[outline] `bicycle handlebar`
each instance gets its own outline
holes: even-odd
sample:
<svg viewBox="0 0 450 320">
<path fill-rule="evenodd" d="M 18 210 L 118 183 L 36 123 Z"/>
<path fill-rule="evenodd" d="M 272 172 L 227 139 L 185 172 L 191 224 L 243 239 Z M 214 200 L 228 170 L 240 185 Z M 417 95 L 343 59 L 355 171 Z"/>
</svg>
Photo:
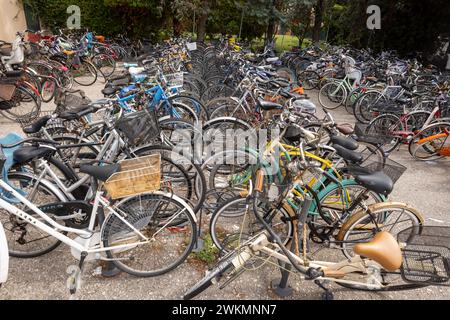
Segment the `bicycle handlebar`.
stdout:
<svg viewBox="0 0 450 320">
<path fill-rule="evenodd" d="M 41 143 L 53 144 L 54 145 L 61 144 L 58 142 L 53 140 L 37 138 L 27 138 L 12 144 L 4 144 L 0 145 L 0 148 L 12 148 L 19 145 L 30 142 Z"/>
</svg>

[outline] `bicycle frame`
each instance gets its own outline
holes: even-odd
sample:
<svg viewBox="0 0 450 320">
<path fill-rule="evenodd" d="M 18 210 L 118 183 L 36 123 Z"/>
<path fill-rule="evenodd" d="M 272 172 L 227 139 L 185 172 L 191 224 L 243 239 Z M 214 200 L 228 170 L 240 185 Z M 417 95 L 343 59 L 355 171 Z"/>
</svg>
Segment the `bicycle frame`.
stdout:
<svg viewBox="0 0 450 320">
<path fill-rule="evenodd" d="M 308 268 L 319 268 L 324 272 L 324 276 L 316 278 L 316 280 L 326 280 L 338 283 L 357 285 L 362 286 L 368 289 L 380 289 L 384 287 L 380 281 L 369 272 L 369 268 L 380 268 L 378 264 L 370 260 L 363 260 L 360 256 L 356 255 L 349 260 L 345 260 L 336 263 L 332 262 L 320 261 L 305 261 L 301 258 L 293 253 L 291 253 L 291 258 L 294 259 L 297 265 L 304 266 L 304 270 L 305 274 Z M 265 254 L 270 258 L 274 258 L 281 262 L 290 265 L 289 258 L 280 252 L 279 245 L 275 244 L 269 242 L 266 232 L 262 232 L 253 239 L 238 256 L 233 259 L 233 264 L 236 269 L 244 268 L 246 262 L 254 256 L 256 252 L 261 252 Z M 357 273 L 366 274 L 367 278 L 360 282 L 343 279 L 339 278 L 352 273 Z M 300 276 L 301 279 L 306 280 L 306 276 Z M 276 248 L 270 248 L 271 245 Z"/>
<path fill-rule="evenodd" d="M 103 197 L 103 192 L 99 190 L 96 192 L 93 204 L 93 208 L 87 230 L 77 229 L 63 226 L 48 216 L 35 205 L 29 201 L 0 178 L 0 187 L 11 193 L 15 197 L 22 203 L 36 214 L 47 222 L 47 224 L 39 220 L 1 198 L 0 199 L 0 207 L 12 214 L 52 236 L 64 243 L 80 252 L 91 253 L 99 253 L 112 250 L 127 249 L 150 242 L 152 239 L 147 237 L 134 227 L 119 214 L 118 209 L 111 206 L 108 200 Z M 101 206 L 109 210 L 110 214 L 115 215 L 137 235 L 142 241 L 106 247 L 97 246 L 91 246 L 92 235 L 95 233 L 94 229 L 99 206 Z M 176 195 L 171 194 L 171 196 L 185 205 L 185 208 L 178 213 L 163 225 L 160 230 L 164 229 L 172 221 L 186 210 L 188 210 L 189 214 L 193 217 L 195 222 L 197 221 L 196 216 L 185 202 Z M 82 245 L 59 231 L 67 232 L 86 237 L 86 242 Z M 155 194 L 166 194 L 156 190 Z M 159 230 L 153 234 L 158 234 Z"/>
</svg>

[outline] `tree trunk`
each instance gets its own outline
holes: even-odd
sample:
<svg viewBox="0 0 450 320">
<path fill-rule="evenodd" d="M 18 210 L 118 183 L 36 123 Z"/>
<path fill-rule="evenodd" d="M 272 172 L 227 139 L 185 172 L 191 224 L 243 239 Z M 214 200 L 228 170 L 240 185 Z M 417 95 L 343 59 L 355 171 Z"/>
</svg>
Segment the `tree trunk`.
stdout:
<svg viewBox="0 0 450 320">
<path fill-rule="evenodd" d="M 316 6 L 314 7 L 315 9 L 315 15 L 313 31 L 313 39 L 312 39 L 314 43 L 318 43 L 320 41 L 320 37 L 321 27 L 323 21 L 323 17 L 325 6 L 325 0 L 318 0 Z"/>
<path fill-rule="evenodd" d="M 271 19 L 268 26 L 267 31 L 266 45 L 270 43 L 274 40 L 276 25 L 275 20 L 273 19 Z"/>
<path fill-rule="evenodd" d="M 206 24 L 208 16 L 207 13 L 204 13 L 199 17 L 198 21 L 197 30 L 197 41 L 202 42 L 204 41 L 206 32 Z"/>
<path fill-rule="evenodd" d="M 307 33 L 308 32 L 310 27 L 311 19 L 310 20 L 311 15 L 309 14 L 307 17 L 305 22 L 305 26 L 299 37 L 299 46 L 301 50 L 302 46 L 302 45 Z"/>
<path fill-rule="evenodd" d="M 180 36 L 182 32 L 183 26 L 180 20 L 174 15 L 173 16 L 172 20 L 173 28 L 173 32 L 175 37 L 179 37 Z"/>
</svg>

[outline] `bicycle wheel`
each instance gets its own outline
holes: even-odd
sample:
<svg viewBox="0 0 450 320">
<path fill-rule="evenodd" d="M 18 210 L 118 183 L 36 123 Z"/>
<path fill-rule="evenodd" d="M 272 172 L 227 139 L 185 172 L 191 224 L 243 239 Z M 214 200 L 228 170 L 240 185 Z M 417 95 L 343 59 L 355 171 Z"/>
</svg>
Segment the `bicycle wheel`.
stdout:
<svg viewBox="0 0 450 320">
<path fill-rule="evenodd" d="M 320 89 L 319 94 L 319 101 L 322 107 L 329 110 L 332 110 L 337 108 L 343 104 L 346 98 L 347 92 L 343 84 L 339 82 L 332 81 L 326 84 Z"/>
<path fill-rule="evenodd" d="M 183 300 L 189 300 L 193 298 L 205 290 L 209 287 L 214 283 L 218 282 L 223 276 L 223 275 L 227 273 L 231 273 L 235 268 L 233 264 L 233 260 L 238 256 L 239 252 L 240 251 L 236 250 L 231 252 L 225 256 L 218 262 L 216 266 L 206 273 L 205 277 L 188 290 L 183 296 Z"/>
<path fill-rule="evenodd" d="M 428 126 L 415 135 L 409 143 L 408 150 L 411 155 L 417 160 L 437 160 L 447 156 L 441 151 L 445 150 L 450 149 L 450 123 L 437 123 Z"/>
<path fill-rule="evenodd" d="M 107 54 L 99 53 L 100 54 L 95 54 L 92 58 L 92 62 L 95 67 L 100 71 L 102 75 L 106 78 L 110 77 L 114 72 L 116 68 L 116 62 L 111 56 Z"/>
<path fill-rule="evenodd" d="M 32 258 L 40 256 L 50 252 L 59 246 L 62 242 L 57 239 L 27 222 L 1 209 L 0 220 L 3 225 L 8 243 L 9 252 L 11 256 L 21 258 Z M 8 174 L 9 184 L 21 192 L 27 199 L 38 207 L 43 205 L 68 200 L 61 194 L 56 192 L 54 187 L 49 182 L 43 181 L 38 182 L 35 176 L 26 173 L 16 172 L 12 172 Z M 19 208 L 23 210 L 43 222 L 45 221 L 22 204 L 14 204 Z M 51 218 L 56 218 L 52 213 L 46 213 Z"/>
<path fill-rule="evenodd" d="M 320 210 L 316 210 L 317 214 L 313 215 L 311 222 L 309 226 L 315 236 L 322 240 L 327 240 L 331 235 L 332 227 L 336 226 L 336 223 L 342 223 L 341 219 L 344 213 L 360 195 L 366 191 L 365 188 L 350 180 L 346 180 L 341 185 L 333 184 L 326 187 L 323 191 L 319 192 L 317 196 Z M 362 202 L 366 205 L 383 202 L 384 198 L 380 195 L 374 192 L 367 192 L 367 199 Z M 354 212 L 349 212 L 350 216 Z"/>
<path fill-rule="evenodd" d="M 417 227 L 423 225 L 424 219 L 417 210 L 406 204 L 398 202 L 384 202 L 370 205 L 367 210 L 361 210 L 352 215 L 342 226 L 336 238 L 338 241 L 342 241 L 342 252 L 348 259 L 354 255 L 353 250 L 354 243 L 369 242 L 378 231 L 386 231 L 390 233 L 395 237 L 399 232 L 411 227 Z"/>
<path fill-rule="evenodd" d="M 338 241 L 343 241 L 342 248 L 344 255 L 350 259 L 354 254 L 352 249 L 355 243 L 369 242 L 378 231 L 387 231 L 395 237 L 401 231 L 413 226 L 418 227 L 424 224 L 424 219 L 418 211 L 406 204 L 393 202 L 387 202 L 372 205 L 368 207 L 368 211 L 363 210 L 356 213 L 343 225 L 337 238 Z M 363 284 L 338 283 L 339 285 L 354 289 L 368 291 L 388 291 L 409 290 L 426 286 L 426 285 L 405 282 L 401 276 L 400 271 L 388 272 L 379 267 L 373 271 L 372 277 L 376 277 L 378 283 L 382 284 L 382 288 L 369 288 Z M 361 282 L 361 274 L 349 274 L 344 278 L 347 280 Z"/>
<path fill-rule="evenodd" d="M 13 121 L 21 120 L 30 121 L 37 117 L 39 115 L 41 107 L 40 98 L 36 96 L 36 94 L 29 89 L 21 86 L 17 86 L 13 94 L 12 98 L 8 101 L 2 101 L 2 103 L 7 104 L 8 108 L 0 111 L 3 116 Z"/>
<path fill-rule="evenodd" d="M 363 157 L 363 159 L 360 165 L 363 166 L 373 163 L 376 163 L 384 165 L 386 161 L 386 157 L 381 147 L 380 147 L 369 142 L 364 141 L 360 139 L 358 141 L 359 148 L 354 152 L 360 153 Z"/>
<path fill-rule="evenodd" d="M 213 214 L 210 224 L 210 231 L 211 237 L 214 243 L 221 251 L 228 252 L 234 249 L 264 229 L 255 216 L 252 205 L 248 199 L 238 196 L 223 203 Z M 263 208 L 257 214 L 261 215 L 264 219 L 280 237 L 285 245 L 292 239 L 294 227 L 291 217 L 295 215 L 292 210 L 287 205 L 280 208 L 267 210 Z"/>
<path fill-rule="evenodd" d="M 359 87 L 352 89 L 348 94 L 344 103 L 345 109 L 349 114 L 353 114 L 353 112 L 354 106 L 356 102 L 361 95 L 364 88 L 360 87 Z"/>
<path fill-rule="evenodd" d="M 310 70 L 306 70 L 301 72 L 297 75 L 299 81 L 304 89 L 307 90 L 317 89 L 319 85 L 320 79 L 319 75 L 317 72 Z"/>
<path fill-rule="evenodd" d="M 385 153 L 389 153 L 397 148 L 397 147 L 401 142 L 403 138 L 401 134 L 405 131 L 404 124 L 397 115 L 391 114 L 382 114 L 376 118 L 371 121 L 367 127 L 366 134 L 373 136 L 377 136 L 384 141 L 383 142 L 382 148 Z"/>
<path fill-rule="evenodd" d="M 98 76 L 97 71 L 94 65 L 90 62 L 86 60 L 82 61 L 81 60 L 81 64 L 77 66 L 72 65 L 70 70 L 73 77 L 74 82 L 82 86 L 89 86 L 95 83 L 97 79 Z"/>
<path fill-rule="evenodd" d="M 368 123 L 375 117 L 379 115 L 379 113 L 374 113 L 372 109 L 376 105 L 382 105 L 386 103 L 387 99 L 381 92 L 375 91 L 369 91 L 364 94 L 358 97 L 354 104 L 353 111 L 354 116 L 359 122 L 364 123 Z"/>
<path fill-rule="evenodd" d="M 158 276 L 166 273 L 174 269 L 184 262 L 191 251 L 196 241 L 196 222 L 193 216 L 194 214 L 188 207 L 188 205 L 170 194 L 158 192 L 131 197 L 123 200 L 114 206 L 120 217 L 114 213 L 109 215 L 102 228 L 103 245 L 105 248 L 129 244 L 135 244 L 129 248 L 105 251 L 107 256 L 119 269 L 135 276 L 146 277 Z M 144 235 L 148 241 L 143 240 L 140 234 Z"/>
<path fill-rule="evenodd" d="M 46 79 L 42 84 L 40 93 L 42 101 L 46 103 L 50 102 L 54 97 L 56 92 L 57 85 L 55 80 Z"/>
<path fill-rule="evenodd" d="M 218 85 L 211 86 L 206 89 L 203 93 L 201 97 L 201 101 L 205 103 L 214 98 L 221 97 L 227 97 L 232 96 L 235 90 L 227 85 L 223 84 L 216 84 Z"/>
</svg>

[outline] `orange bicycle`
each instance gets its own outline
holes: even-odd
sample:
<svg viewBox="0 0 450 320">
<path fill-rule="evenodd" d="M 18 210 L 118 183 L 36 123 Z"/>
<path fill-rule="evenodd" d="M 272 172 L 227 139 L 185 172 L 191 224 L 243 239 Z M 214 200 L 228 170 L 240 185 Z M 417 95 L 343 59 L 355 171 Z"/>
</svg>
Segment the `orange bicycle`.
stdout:
<svg viewBox="0 0 450 320">
<path fill-rule="evenodd" d="M 409 144 L 409 152 L 416 160 L 435 160 L 450 156 L 450 122 L 438 122 L 427 126 L 414 136 L 414 137 Z"/>
</svg>

